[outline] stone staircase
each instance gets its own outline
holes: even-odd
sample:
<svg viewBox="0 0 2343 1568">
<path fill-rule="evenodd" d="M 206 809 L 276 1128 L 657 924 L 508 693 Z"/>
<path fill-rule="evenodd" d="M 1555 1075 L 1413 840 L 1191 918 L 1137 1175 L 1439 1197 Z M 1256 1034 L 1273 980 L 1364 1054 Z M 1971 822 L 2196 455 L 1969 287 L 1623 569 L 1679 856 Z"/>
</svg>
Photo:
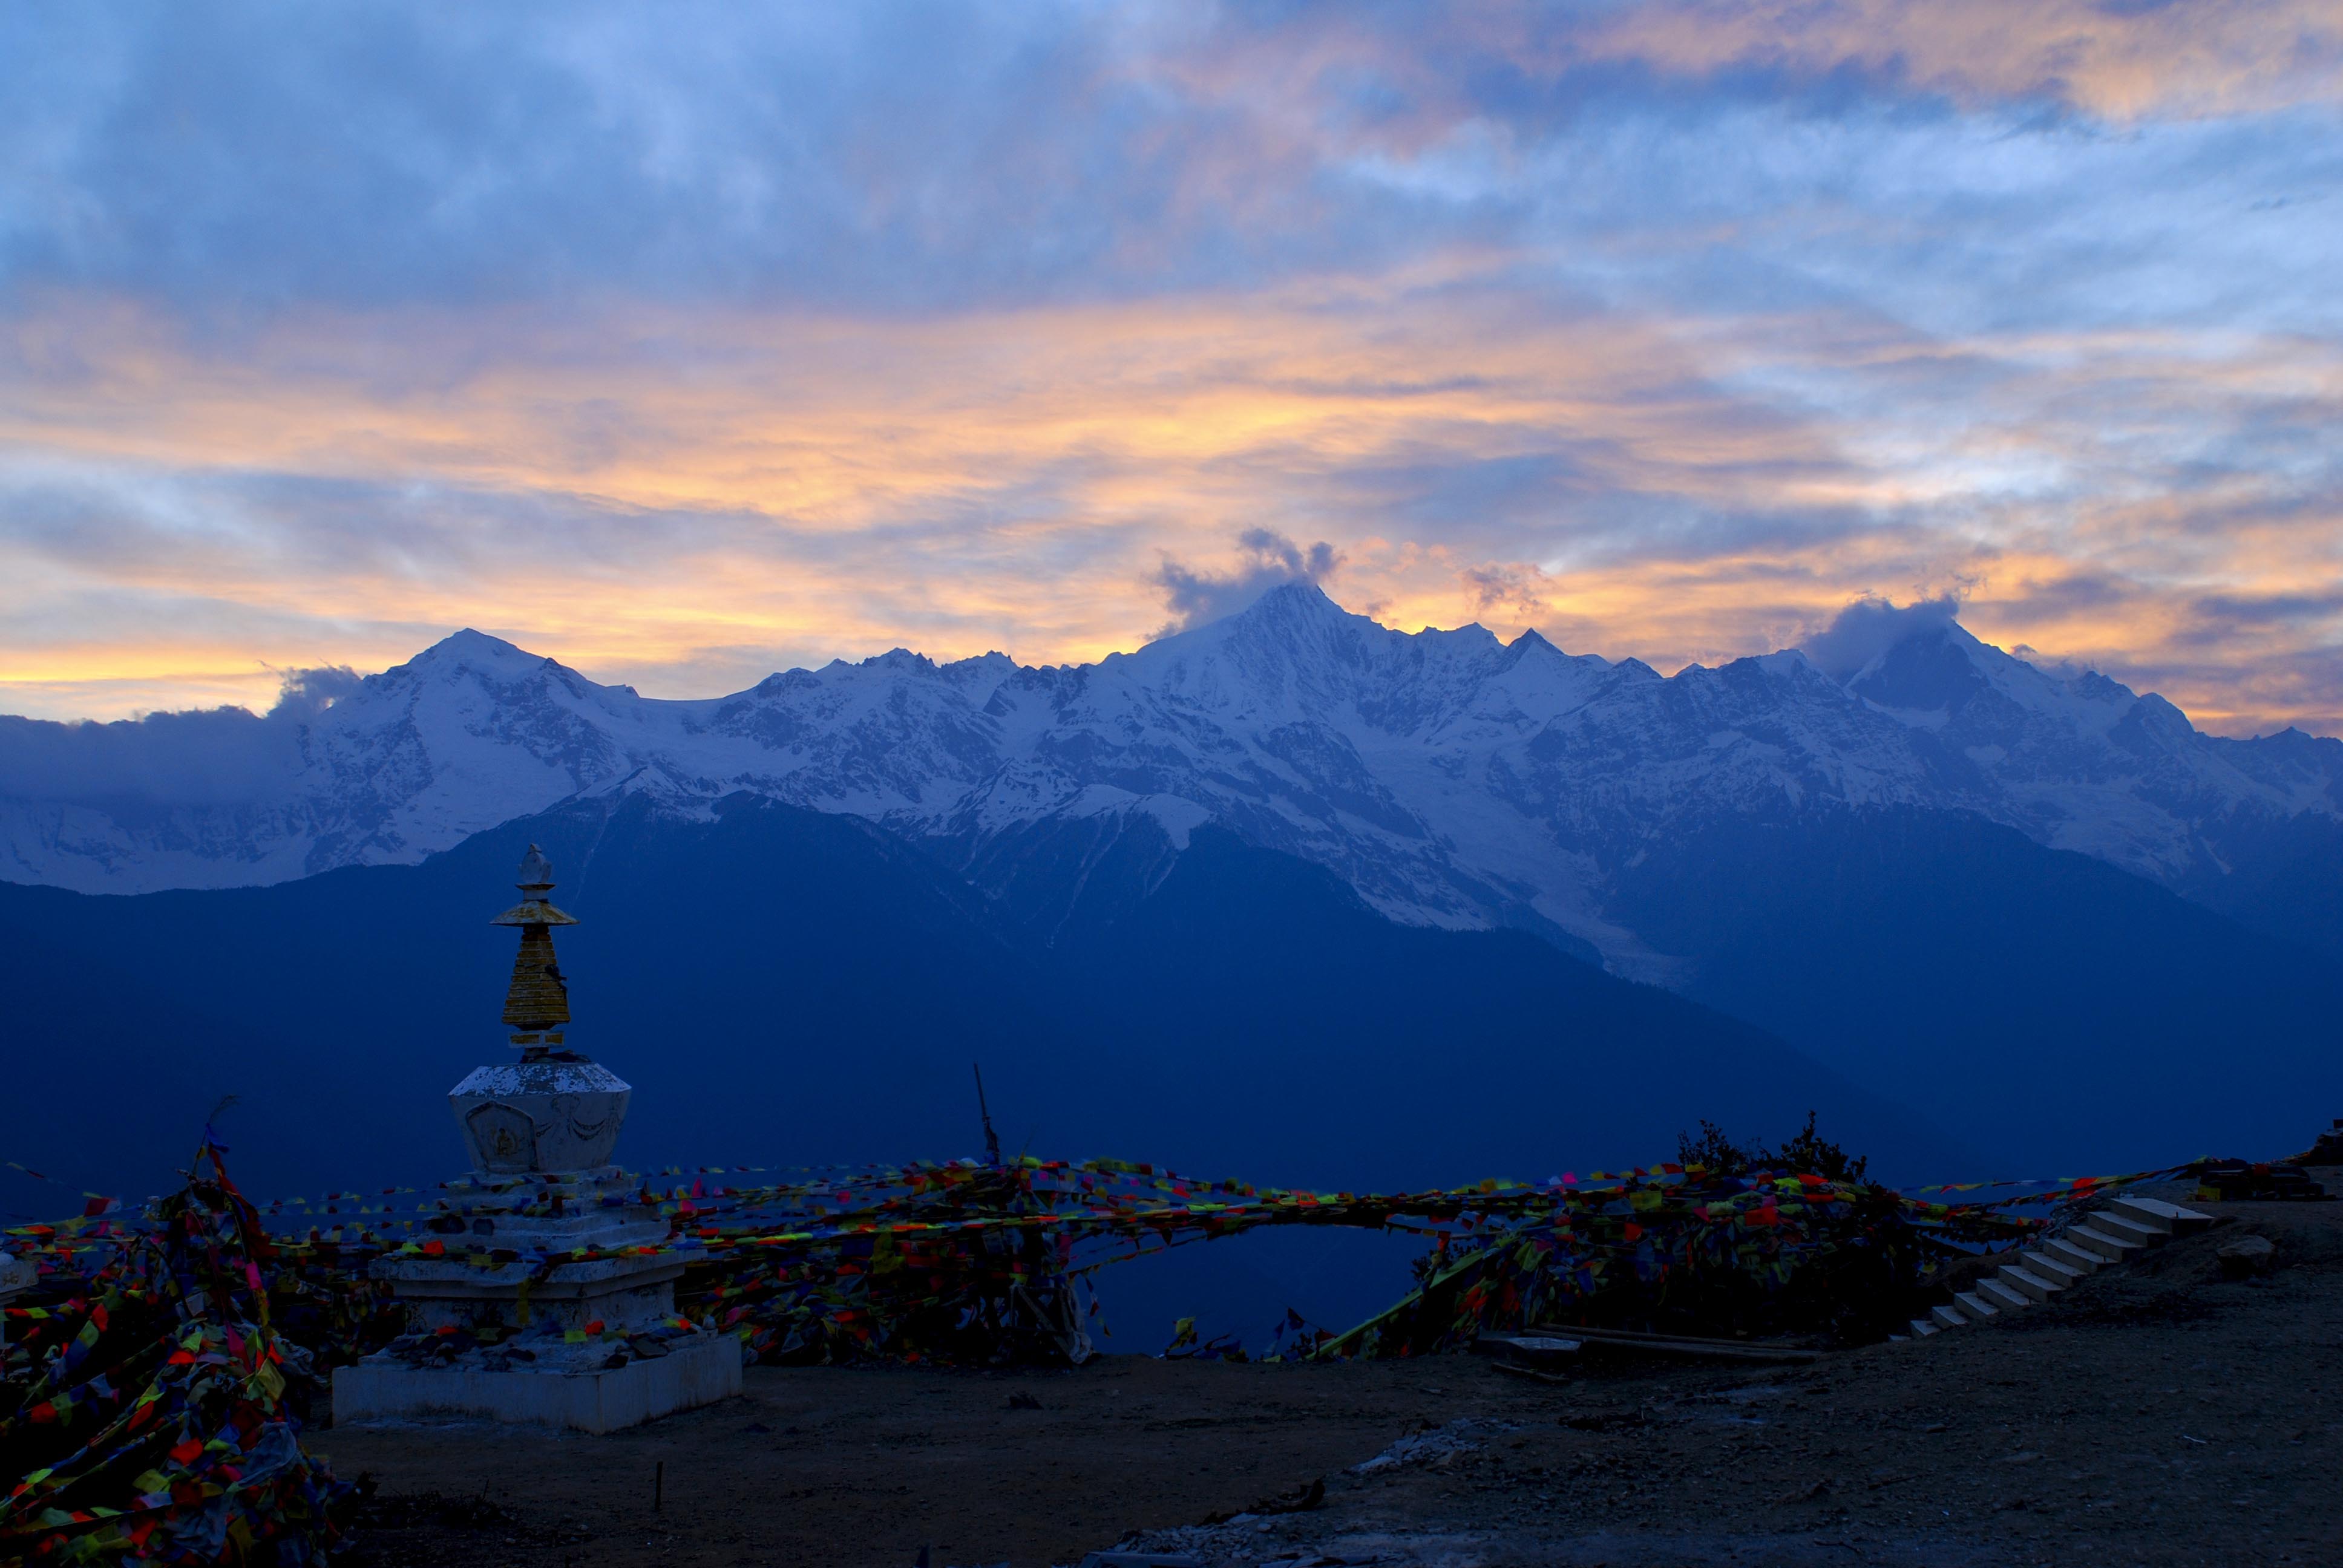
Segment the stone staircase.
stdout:
<svg viewBox="0 0 2343 1568">
<path fill-rule="evenodd" d="M 2194 1233 L 2212 1226 L 2214 1217 L 2156 1199 L 2122 1195 L 2058 1237 L 2031 1245 L 1993 1276 L 1956 1295 L 1953 1305 L 1934 1307 L 1929 1316 L 1910 1321 L 1913 1337 L 1928 1337 L 1947 1330 L 1988 1322 L 2053 1297 L 2088 1274 L 2126 1261 L 2176 1236 Z"/>
</svg>

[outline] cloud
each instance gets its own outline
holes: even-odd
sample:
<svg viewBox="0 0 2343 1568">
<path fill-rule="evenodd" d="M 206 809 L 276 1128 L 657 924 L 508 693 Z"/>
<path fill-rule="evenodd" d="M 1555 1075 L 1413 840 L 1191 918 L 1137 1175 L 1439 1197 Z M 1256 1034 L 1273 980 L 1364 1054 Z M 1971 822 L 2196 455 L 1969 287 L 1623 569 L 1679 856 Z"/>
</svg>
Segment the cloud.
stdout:
<svg viewBox="0 0 2343 1568">
<path fill-rule="evenodd" d="M 160 808 L 265 802 L 277 796 L 297 763 L 297 740 L 303 728 L 360 682 L 347 667 L 284 670 L 279 699 L 265 716 L 239 707 L 159 713 L 111 722 L 57 722 L 0 715 L 0 797 L 47 802 L 83 802 Z"/>
<path fill-rule="evenodd" d="M 1295 581 L 1326 584 L 1341 568 L 1343 559 L 1332 545 L 1322 540 L 1304 548 L 1287 538 L 1266 529 L 1252 528 L 1239 535 L 1240 564 L 1232 570 L 1219 574 L 1194 570 L 1166 556 L 1153 579 L 1162 589 L 1172 618 L 1155 633 L 1160 637 L 1209 623 L 1242 611 L 1271 588 Z"/>
<path fill-rule="evenodd" d="M 679 2 L 657 8 L 376 6 L 351 17 L 256 5 L 9 8 L 0 24 L 0 274 L 21 297 L 54 286 L 169 300 L 216 332 L 301 307 L 657 299 L 923 314 L 944 308 L 1136 297 L 1197 287 L 1257 287 L 1325 270 L 1404 262 L 1431 244 L 1511 244 L 1573 210 L 1588 217 L 1660 191 L 1694 209 L 1804 176 L 1833 126 L 1940 127 L 1958 109 L 2004 132 L 2065 111 L 2136 123 L 2170 116 L 2248 116 L 2337 102 L 2343 26 L 2319 0 L 2216 0 L 2126 15 L 2084 0 L 1970 0 L 1956 9 L 1891 0 L 1660 0 L 1641 5 L 922 6 L 741 7 Z M 1777 116 L 1778 132 L 1754 146 L 1729 133 L 1755 111 Z"/>
<path fill-rule="evenodd" d="M 1798 0 L 1662 0 L 1612 10 L 1591 28 L 1593 48 L 1680 72 L 1758 72 L 1806 79 L 1843 77 L 1882 90 L 1940 94 L 1966 104 L 2026 99 L 2123 121 L 2160 115 L 2206 116 L 2335 98 L 2343 87 L 2343 22 L 2318 0 L 2197 0 L 2185 6 L 2111 0 L 1968 0 L 1956 8 L 1894 0 L 1851 0 L 1822 7 Z"/>
<path fill-rule="evenodd" d="M 2180 607 L 2168 639 L 2173 654 L 2193 654 L 2198 660 L 2253 664 L 2272 642 L 2322 645 L 2332 659 L 2343 659 L 2343 588 L 2321 593 L 2280 592 L 2202 595 Z M 2275 681 L 2280 672 L 2269 668 L 2259 672 L 2262 682 Z"/>
<path fill-rule="evenodd" d="M 1507 624 L 1533 625 L 1546 618 L 1551 609 L 1544 594 L 1546 576 L 1534 566 L 1508 563 L 1493 563 L 1465 569 L 1459 577 L 1473 596 L 1477 618 L 1501 617 Z"/>
<path fill-rule="evenodd" d="M 283 672 L 279 698 L 266 716 L 267 721 L 279 726 L 297 726 L 311 721 L 343 698 L 357 690 L 364 678 L 347 665 L 287 670 Z"/>
<path fill-rule="evenodd" d="M 1947 595 L 1900 606 L 1886 598 L 1864 598 L 1843 608 L 1826 628 L 1807 638 L 1801 648 L 1809 659 L 1836 680 L 1845 681 L 1895 646 L 1914 637 L 1952 626 L 1961 608 L 1957 599 Z"/>
<path fill-rule="evenodd" d="M 61 309 L 51 325 L 75 346 L 77 379 L 52 380 L 0 350 L 0 703 L 57 717 L 205 705 L 236 695 L 202 672 L 334 661 L 380 668 L 466 624 L 662 696 L 746 687 L 770 668 L 909 645 L 941 658 L 1003 648 L 1037 662 L 1092 659 L 1162 620 L 1164 559 L 1204 578 L 1234 569 L 1213 558 L 1248 527 L 1338 550 L 1346 596 L 1413 627 L 1488 616 L 1488 562 L 1539 571 L 1537 627 L 1563 645 L 1671 668 L 1784 646 L 1883 583 L 1959 583 L 1978 634 L 2166 682 L 2166 695 L 2231 729 L 2284 722 L 2267 695 L 2313 689 L 2247 677 L 2247 664 L 2318 658 L 2334 636 L 2308 619 L 2190 654 L 2179 633 L 2193 598 L 2341 589 L 2328 530 L 2343 477 L 2316 433 L 2342 415 L 2323 341 L 2139 329 L 1936 338 L 1845 312 L 1710 323 L 1693 335 L 1650 312 L 1584 313 L 1518 290 L 1505 260 L 1409 279 L 1349 281 L 1336 307 L 1319 290 L 900 322 L 617 312 L 590 332 L 463 316 L 336 317 L 277 329 L 240 358 L 210 356 L 139 314 Z"/>
<path fill-rule="evenodd" d="M 1493 618 L 1664 668 L 1778 647 L 1884 585 L 1956 583 L 1978 634 L 2085 660 L 2239 729 L 2343 709 L 2334 618 L 2288 613 L 2237 636 L 2223 608 L 2343 592 L 2334 538 L 2343 509 L 2343 301 L 2328 282 L 2343 168 L 2334 9 L 2322 4 L 1654 0 L 1637 5 L 728 7 L 378 8 L 327 23 L 233 1 L 194 16 L 166 5 L 0 11 L 0 703 L 57 717 L 268 701 L 259 664 L 385 666 L 468 624 L 661 695 L 702 695 L 779 666 L 890 648 L 1082 660 L 1224 604 L 1283 558 L 1222 553 L 1248 528 L 1338 552 L 1345 597 L 1410 626 Z"/>
</svg>

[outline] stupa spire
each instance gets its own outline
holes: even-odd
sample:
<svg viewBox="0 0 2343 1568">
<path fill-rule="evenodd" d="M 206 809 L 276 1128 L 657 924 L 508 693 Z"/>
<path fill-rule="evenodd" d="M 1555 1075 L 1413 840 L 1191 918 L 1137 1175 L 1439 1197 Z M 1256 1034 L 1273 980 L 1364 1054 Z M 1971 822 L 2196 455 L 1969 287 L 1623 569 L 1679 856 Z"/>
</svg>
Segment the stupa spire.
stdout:
<svg viewBox="0 0 2343 1568">
<path fill-rule="evenodd" d="M 552 927 L 578 924 L 576 919 L 552 905 L 548 897 L 555 885 L 550 865 L 538 845 L 532 843 L 519 866 L 517 883 L 523 901 L 495 918 L 492 924 L 520 927 L 521 936 L 502 1019 L 511 1030 L 510 1044 L 523 1051 L 525 1059 L 542 1057 L 564 1043 L 563 1029 L 570 1020 L 566 979 L 559 970 L 551 936 Z"/>
</svg>

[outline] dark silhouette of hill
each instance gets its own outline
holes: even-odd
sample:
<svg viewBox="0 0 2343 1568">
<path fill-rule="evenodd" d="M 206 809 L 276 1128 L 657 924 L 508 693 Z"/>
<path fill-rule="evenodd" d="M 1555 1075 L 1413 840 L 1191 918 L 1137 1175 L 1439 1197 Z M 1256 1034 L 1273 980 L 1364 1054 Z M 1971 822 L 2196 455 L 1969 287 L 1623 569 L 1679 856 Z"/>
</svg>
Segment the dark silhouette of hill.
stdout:
<svg viewBox="0 0 2343 1568">
<path fill-rule="evenodd" d="M 512 939 L 492 926 L 525 845 L 541 842 L 561 878 L 555 898 L 584 921 L 558 936 L 578 1020 L 569 1040 L 638 1087 L 620 1155 L 632 1163 L 792 1163 L 951 1157 L 980 1149 L 968 1063 L 980 1059 L 1005 1143 L 1054 1156 L 1107 1153 L 1267 1181 L 1381 1188 L 1554 1173 L 1669 1157 L 1676 1131 L 1704 1116 L 1777 1135 L 1814 1106 L 1828 1127 L 1910 1180 L 1957 1173 L 1975 1160 L 1916 1117 L 1825 1070 L 1758 1030 L 1665 992 L 1621 981 L 1519 932 L 1446 932 L 1393 925 L 1323 869 L 1204 830 L 1156 886 L 1103 874 L 1047 945 L 998 935 L 984 900 L 918 851 L 856 820 L 736 796 L 709 822 L 660 815 L 639 798 L 587 802 L 490 830 L 416 867 L 349 869 L 271 888 L 107 897 L 0 885 L 0 940 L 19 955 L 11 1055 L 50 1086 L 0 1111 L 0 1148 L 141 1192 L 163 1183 L 220 1094 L 240 1101 L 223 1122 L 251 1189 L 262 1192 L 437 1180 L 459 1158 L 442 1096 L 467 1069 L 507 1051 L 497 1020 Z"/>
<path fill-rule="evenodd" d="M 1657 845 L 1624 880 L 1620 899 L 1656 946 L 1693 958 L 1686 994 L 1773 1030 L 1865 1084 L 1896 1095 L 2036 1174 L 2108 1171 L 2215 1152 L 2268 1159 L 2302 1148 L 2343 1105 L 2343 980 L 2330 957 L 2257 932 L 2093 858 L 2046 849 L 2016 831 L 1973 817 L 1915 811 L 1845 811 L 1781 822 L 1728 821 Z"/>
</svg>

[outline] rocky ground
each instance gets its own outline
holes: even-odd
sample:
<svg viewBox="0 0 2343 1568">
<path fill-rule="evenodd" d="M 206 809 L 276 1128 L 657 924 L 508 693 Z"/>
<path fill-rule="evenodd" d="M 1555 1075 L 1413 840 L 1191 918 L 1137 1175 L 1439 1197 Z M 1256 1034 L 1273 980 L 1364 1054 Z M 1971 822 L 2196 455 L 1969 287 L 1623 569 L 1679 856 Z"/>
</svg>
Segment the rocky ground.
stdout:
<svg viewBox="0 0 2343 1568">
<path fill-rule="evenodd" d="M 316 1436 L 344 1477 L 369 1474 L 379 1489 L 352 1560 L 380 1564 L 1061 1564 L 1121 1543 L 1222 1564 L 1902 1564 L 2343 1563 L 2343 1204 L 2202 1204 L 2223 1222 L 2001 1323 L 1838 1354 L 1805 1368 L 1726 1369 L 1592 1357 L 1564 1382 L 1528 1380 L 1477 1358 L 1324 1366 L 1227 1366 L 1113 1357 L 1063 1374 L 751 1369 L 742 1400 L 609 1437 L 558 1436 L 472 1425 L 353 1428 Z M 2217 1248 L 2251 1232 L 2277 1244 L 2268 1278 L 2223 1280 Z"/>
</svg>

